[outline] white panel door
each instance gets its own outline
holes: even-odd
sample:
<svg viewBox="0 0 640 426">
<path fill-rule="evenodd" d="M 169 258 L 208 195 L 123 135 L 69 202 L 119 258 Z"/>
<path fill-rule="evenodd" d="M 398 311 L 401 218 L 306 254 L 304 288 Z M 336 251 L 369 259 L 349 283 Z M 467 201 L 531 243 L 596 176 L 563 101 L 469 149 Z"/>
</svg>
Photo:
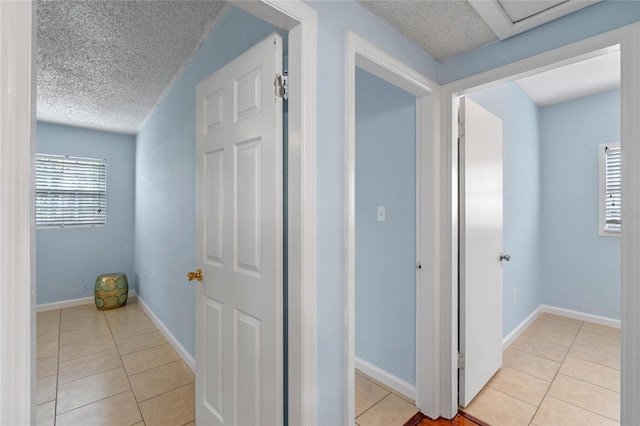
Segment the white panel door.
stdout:
<svg viewBox="0 0 640 426">
<path fill-rule="evenodd" d="M 502 269 L 500 255 L 503 243 L 503 186 L 502 121 L 469 99 L 463 97 L 460 104 L 459 115 L 462 126 L 460 142 L 460 340 L 460 352 L 464 358 L 464 367 L 460 369 L 459 392 L 459 404 L 465 408 L 502 365 L 502 334 L 503 330 L 502 283 Z"/>
<path fill-rule="evenodd" d="M 283 417 L 282 258 L 282 99 L 275 95 L 274 82 L 276 74 L 282 74 L 282 38 L 274 33 L 197 85 L 196 92 L 197 103 L 196 134 L 196 209 L 196 264 L 203 272 L 203 280 L 196 284 L 196 421 L 202 425 L 281 425 Z"/>
</svg>

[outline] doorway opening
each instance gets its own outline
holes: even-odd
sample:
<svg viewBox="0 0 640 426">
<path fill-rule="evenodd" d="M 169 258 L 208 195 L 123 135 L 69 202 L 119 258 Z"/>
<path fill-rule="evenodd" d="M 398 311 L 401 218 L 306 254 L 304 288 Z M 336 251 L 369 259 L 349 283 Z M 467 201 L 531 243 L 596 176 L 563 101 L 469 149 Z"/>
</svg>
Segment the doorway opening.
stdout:
<svg viewBox="0 0 640 426">
<path fill-rule="evenodd" d="M 418 271 L 416 263 L 417 224 L 416 189 L 416 97 L 361 69 L 356 69 L 356 164 L 355 168 L 356 202 L 356 254 L 355 311 L 356 421 L 365 423 L 392 411 L 397 413 L 398 419 L 384 418 L 389 424 L 404 423 L 418 411 L 414 404 L 415 392 L 416 283 Z"/>
<path fill-rule="evenodd" d="M 289 414 L 292 424 L 311 424 L 315 418 L 315 279 L 315 175 L 316 69 L 316 12 L 301 2 L 288 2 L 284 4 L 273 4 L 269 2 L 253 2 L 238 6 L 253 14 L 290 32 L 291 47 L 289 72 L 294 76 L 289 82 L 290 89 L 299 95 L 289 106 L 289 131 L 297 136 L 298 143 L 290 148 L 289 178 L 300 184 L 288 189 L 290 204 L 289 217 L 296 221 L 289 229 L 289 242 L 296 247 L 295 257 L 289 257 L 291 306 L 290 315 L 296 319 L 296 327 L 290 330 L 289 338 L 295 342 L 295 349 L 288 355 L 297 368 L 289 374 L 289 385 L 296 397 L 289 405 Z M 35 302 L 33 295 L 25 298 L 13 291 L 10 298 L 13 308 L 4 318 L 9 332 L 3 335 L 3 340 L 16 342 L 12 357 L 3 357 L 2 371 L 11 371 L 14 378 L 13 398 L 3 400 L 14 407 L 10 410 L 2 410 L 8 423 L 23 424 L 35 423 L 35 379 L 31 380 L 36 362 Z M 34 229 L 27 227 L 22 241 L 12 240 L 11 246 L 24 257 L 24 262 L 15 262 L 16 267 L 7 273 L 14 275 L 20 270 L 23 281 L 26 277 L 31 283 L 23 288 L 28 292 L 35 288 L 34 267 Z M 15 16 L 17 25 L 8 29 L 9 38 L 35 40 L 34 20 L 35 4 L 9 8 L 3 18 Z M 33 94 L 35 87 L 31 65 L 35 63 L 35 42 L 17 55 L 7 55 L 6 59 L 10 66 L 27 76 L 25 84 L 20 89 Z M 33 169 L 26 167 L 17 168 L 11 171 L 13 186 L 10 191 L 28 199 L 28 185 L 32 181 Z M 35 127 L 35 116 L 8 126 L 18 134 L 31 134 L 26 129 Z M 24 144 L 15 155 L 31 159 L 35 154 L 35 135 L 31 144 Z M 18 217 L 30 218 L 33 211 L 31 203 L 25 201 L 16 209 Z M 30 105 L 30 111 L 35 111 L 35 97 L 20 93 L 20 101 Z M 10 365 L 16 359 L 25 361 Z"/>
<path fill-rule="evenodd" d="M 619 154 L 609 156 L 610 168 L 602 153 L 615 147 L 621 138 L 620 99 L 620 46 L 615 44 L 521 75 L 465 90 L 459 115 L 470 121 L 459 131 L 460 199 L 460 351 L 461 357 L 459 406 L 469 415 L 492 424 L 559 423 L 567 411 L 591 424 L 620 421 L 620 373 L 621 267 L 620 220 L 621 174 Z M 487 160 L 468 152 L 470 143 L 487 144 L 496 137 L 487 137 L 469 115 L 467 104 L 472 104 L 488 115 L 483 121 L 497 120 L 504 143 L 504 154 L 498 165 L 502 172 L 500 193 L 490 199 L 500 200 L 500 222 L 489 231 L 486 220 L 480 235 L 464 218 L 478 210 L 472 191 L 483 190 L 465 186 L 465 176 L 476 170 L 481 178 L 488 176 Z M 504 235 L 479 266 L 473 264 L 480 257 L 473 249 L 473 239 L 482 242 L 504 228 Z M 473 284 L 467 276 L 491 264 L 491 269 L 482 279 L 489 287 L 481 294 L 470 291 Z M 596 406 L 592 402 L 596 396 L 609 402 Z M 600 210 L 612 212 L 609 220 Z M 488 332 L 473 327 L 480 323 Z M 500 400 L 501 412 L 493 411 Z M 493 148 L 482 145 L 485 152 Z"/>
<path fill-rule="evenodd" d="M 429 317 L 433 314 L 435 271 L 437 263 L 435 259 L 434 220 L 433 201 L 437 192 L 435 156 L 437 127 L 433 121 L 435 84 L 404 64 L 354 34 L 349 33 L 347 40 L 347 134 L 348 144 L 346 169 L 347 181 L 348 229 L 348 250 L 346 310 L 348 336 L 346 360 L 347 417 L 344 424 L 355 424 L 356 414 L 355 381 L 369 381 L 368 377 L 360 375 L 356 380 L 356 312 L 356 275 L 359 267 L 368 268 L 372 259 L 364 260 L 359 266 L 356 259 L 356 245 L 359 240 L 356 233 L 356 218 L 358 202 L 373 203 L 361 214 L 371 216 L 370 207 L 374 206 L 372 226 L 384 224 L 387 219 L 387 205 L 374 199 L 358 198 L 366 192 L 356 194 L 357 175 L 365 169 L 357 170 L 356 139 L 356 75 L 370 83 L 392 91 L 402 90 L 409 111 L 415 111 L 413 120 L 409 119 L 416 130 L 408 129 L 407 141 L 410 146 L 404 148 L 412 159 L 408 169 L 415 168 L 415 173 L 405 176 L 407 188 L 397 189 L 406 191 L 406 198 L 414 211 L 405 212 L 409 217 L 408 241 L 401 243 L 411 259 L 410 270 L 406 271 L 405 283 L 408 294 L 415 290 L 415 300 L 401 303 L 414 303 L 416 316 L 407 320 L 415 325 L 415 334 L 407 333 L 405 341 L 416 344 L 408 358 L 415 360 L 415 371 L 408 364 L 407 371 L 390 374 L 382 368 L 394 368 L 374 365 L 375 361 L 359 359 L 357 365 L 366 376 L 372 376 L 389 389 L 380 388 L 385 395 L 392 390 L 410 400 L 425 413 L 433 415 L 435 390 L 433 349 L 435 339 L 434 330 L 425 325 L 430 323 Z M 370 326 L 376 320 L 365 320 L 367 314 L 361 306 L 362 319 L 358 327 Z M 378 335 L 376 330 L 370 330 L 372 336 Z M 405 378 L 397 380 L 403 373 Z"/>
</svg>

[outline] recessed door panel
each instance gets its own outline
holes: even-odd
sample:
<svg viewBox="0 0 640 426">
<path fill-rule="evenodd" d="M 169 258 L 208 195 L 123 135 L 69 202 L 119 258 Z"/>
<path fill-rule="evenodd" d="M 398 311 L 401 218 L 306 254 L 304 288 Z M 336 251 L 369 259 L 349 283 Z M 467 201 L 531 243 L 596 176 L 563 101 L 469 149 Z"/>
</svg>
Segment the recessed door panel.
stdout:
<svg viewBox="0 0 640 426">
<path fill-rule="evenodd" d="M 206 134 L 222 127 L 223 121 L 223 106 L 224 102 L 223 91 L 220 90 L 206 97 L 204 101 L 205 127 L 204 132 Z"/>
<path fill-rule="evenodd" d="M 236 267 L 238 271 L 258 277 L 260 276 L 261 238 L 260 204 L 261 198 L 260 190 L 261 162 L 261 141 L 258 139 L 236 144 L 235 180 L 236 184 L 235 202 L 236 222 L 235 228 L 236 238 L 235 252 L 236 256 Z"/>
<path fill-rule="evenodd" d="M 235 356 L 236 362 L 234 374 L 234 385 L 236 392 L 236 405 L 235 410 L 238 425 L 260 425 L 261 413 L 262 390 L 261 375 L 261 320 L 236 310 L 235 315 Z"/>
<path fill-rule="evenodd" d="M 213 415 L 223 424 L 224 420 L 223 395 L 224 394 L 222 370 L 223 364 L 223 305 L 217 301 L 206 297 L 204 311 L 204 331 L 203 336 L 206 352 L 210 355 L 203 360 L 204 364 L 203 368 L 205 377 L 204 384 L 204 404 Z"/>
<path fill-rule="evenodd" d="M 208 219 L 205 225 L 206 231 L 205 246 L 206 262 L 219 267 L 223 265 L 224 210 L 224 149 L 219 149 L 206 154 L 204 167 L 205 171 L 205 193 L 206 201 L 205 206 L 206 210 L 205 214 Z"/>
<path fill-rule="evenodd" d="M 235 106 L 234 110 L 235 120 L 237 122 L 259 113 L 261 109 L 261 80 L 262 76 L 260 67 L 249 72 L 236 80 L 234 84 L 234 102 Z"/>
</svg>

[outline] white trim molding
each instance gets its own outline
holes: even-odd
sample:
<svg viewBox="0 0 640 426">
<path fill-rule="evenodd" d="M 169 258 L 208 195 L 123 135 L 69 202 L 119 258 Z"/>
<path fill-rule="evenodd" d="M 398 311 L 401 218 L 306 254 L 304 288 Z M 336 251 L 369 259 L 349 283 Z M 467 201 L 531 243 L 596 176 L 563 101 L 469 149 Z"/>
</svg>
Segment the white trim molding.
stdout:
<svg viewBox="0 0 640 426">
<path fill-rule="evenodd" d="M 640 291 L 638 284 L 640 280 L 640 208 L 640 122 L 638 118 L 640 114 L 640 24 L 636 23 L 623 34 L 621 45 L 621 146 L 624 153 L 622 160 L 622 197 L 623 201 L 621 259 L 622 298 L 621 359 L 621 425 L 635 425 L 640 424 L 640 369 Z"/>
<path fill-rule="evenodd" d="M 95 304 L 95 296 L 89 296 L 88 297 L 73 299 L 36 305 L 36 312 L 42 312 L 84 305 L 91 304 Z M 137 303 L 137 295 L 135 291 L 131 290 L 128 293 L 127 303 Z"/>
<path fill-rule="evenodd" d="M 439 244 L 445 253 L 442 270 L 447 272 L 440 282 L 441 305 L 442 349 L 440 364 L 443 374 L 440 392 L 443 401 L 439 415 L 451 419 L 457 412 L 457 375 L 456 356 L 458 344 L 458 292 L 457 217 L 458 195 L 456 190 L 458 177 L 457 144 L 454 138 L 457 126 L 457 101 L 459 96 L 596 56 L 617 49 L 621 50 L 621 145 L 624 151 L 623 166 L 623 210 L 621 280 L 622 299 L 621 368 L 621 424 L 640 424 L 640 411 L 636 403 L 640 398 L 640 291 L 637 285 L 640 280 L 640 220 L 640 121 L 636 120 L 640 114 L 640 23 L 636 23 L 481 73 L 443 86 L 441 92 L 441 103 L 442 151 L 438 161 L 443 165 L 441 177 L 446 184 L 442 205 L 440 227 L 443 231 Z"/>
<path fill-rule="evenodd" d="M 438 321 L 438 300 L 435 283 L 438 278 L 440 262 L 437 257 L 440 252 L 437 248 L 438 240 L 433 236 L 437 234 L 436 220 L 437 214 L 432 207 L 439 204 L 439 191 L 437 145 L 439 139 L 437 113 L 437 97 L 438 85 L 412 68 L 352 32 L 348 32 L 345 63 L 346 141 L 346 158 L 345 167 L 347 222 L 347 256 L 345 305 L 344 309 L 346 318 L 345 389 L 347 400 L 345 424 L 354 424 L 355 418 L 355 260 L 356 253 L 355 238 L 355 169 L 356 129 L 355 106 L 355 82 L 356 66 L 416 96 L 416 167 L 417 226 L 416 259 L 423 264 L 416 276 L 416 382 L 414 399 L 418 408 L 430 417 L 437 418 L 439 372 L 437 364 L 439 350 Z"/>
<path fill-rule="evenodd" d="M 355 368 L 365 374 L 394 390 L 395 392 L 405 396 L 415 401 L 415 386 L 396 376 L 358 357 L 355 357 Z"/>
<path fill-rule="evenodd" d="M 165 337 L 195 375 L 195 359 L 182 345 L 179 341 L 168 328 L 145 302 L 141 297 L 137 297 L 138 304 L 149 317 L 159 330 Z M 135 292 L 133 297 L 136 297 Z"/>
<path fill-rule="evenodd" d="M 0 425 L 20 425 L 35 424 L 35 383 L 36 379 L 35 356 L 35 274 L 34 183 L 33 174 L 35 154 L 35 63 L 35 21 L 36 17 L 35 2 L 0 1 L 0 302 L 0 392 Z"/>
<path fill-rule="evenodd" d="M 513 343 L 541 314 L 546 313 L 552 314 L 564 317 L 598 324 L 620 329 L 621 327 L 621 321 L 614 319 L 558 307 L 541 304 L 526 318 L 511 331 L 508 335 L 503 338 L 503 349 L 505 349 Z"/>
<path fill-rule="evenodd" d="M 503 350 L 512 344 L 526 329 L 530 325 L 539 317 L 542 312 L 542 305 L 540 305 L 528 316 L 519 324 L 506 336 L 503 339 Z"/>
<path fill-rule="evenodd" d="M 62 309 L 84 305 L 91 304 L 95 302 L 94 295 L 86 297 L 55 302 L 40 304 L 36 305 L 36 311 L 39 312 L 52 311 L 50 310 Z"/>
<path fill-rule="evenodd" d="M 615 319 L 577 311 L 548 305 L 540 305 L 539 309 L 541 313 L 546 313 L 553 314 L 582 321 L 584 321 L 620 329 L 621 327 L 621 321 Z"/>
<path fill-rule="evenodd" d="M 316 178 L 317 78 L 317 11 L 299 0 L 260 0 L 256 1 L 232 1 L 234 5 L 274 25 L 289 31 L 288 46 L 289 93 L 288 114 L 288 254 L 288 310 L 288 420 L 290 425 L 310 425 L 316 423 L 316 398 L 317 388 L 316 365 Z"/>
</svg>

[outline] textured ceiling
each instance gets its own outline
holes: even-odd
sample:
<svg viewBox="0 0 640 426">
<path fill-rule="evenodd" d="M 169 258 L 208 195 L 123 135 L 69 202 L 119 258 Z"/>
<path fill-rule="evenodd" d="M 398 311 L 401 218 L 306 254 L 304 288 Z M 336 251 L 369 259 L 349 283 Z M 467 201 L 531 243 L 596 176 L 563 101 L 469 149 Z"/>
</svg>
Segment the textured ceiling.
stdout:
<svg viewBox="0 0 640 426">
<path fill-rule="evenodd" d="M 37 115 L 40 120 L 127 133 L 135 133 L 179 71 L 204 40 L 226 9 L 226 3 L 218 1 L 96 1 L 40 0 L 38 4 Z"/>
<path fill-rule="evenodd" d="M 380 1 L 358 0 L 360 4 L 382 19 L 390 24 L 436 59 L 441 60 L 476 48 L 497 40 L 496 36 L 484 21 L 467 1 L 457 0 L 425 1 L 387 0 Z"/>
</svg>

